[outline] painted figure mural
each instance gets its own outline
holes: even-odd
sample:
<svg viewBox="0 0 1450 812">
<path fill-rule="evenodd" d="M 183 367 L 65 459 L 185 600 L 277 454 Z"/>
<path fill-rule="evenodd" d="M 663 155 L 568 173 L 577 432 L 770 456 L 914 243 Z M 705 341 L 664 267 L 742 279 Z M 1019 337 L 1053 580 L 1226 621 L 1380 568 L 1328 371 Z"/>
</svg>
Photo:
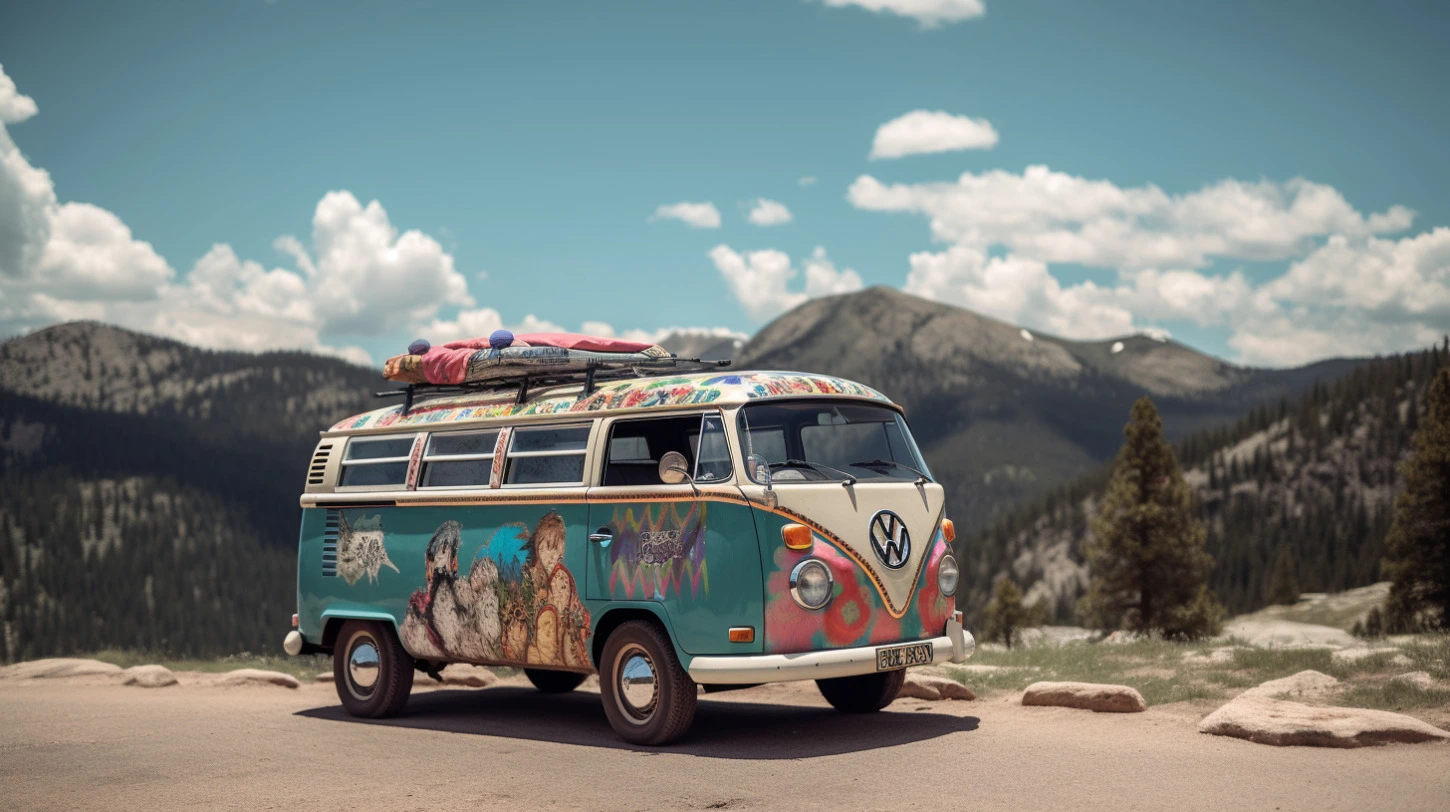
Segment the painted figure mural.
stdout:
<svg viewBox="0 0 1450 812">
<path fill-rule="evenodd" d="M 362 516 L 349 523 L 345 514 L 339 514 L 337 573 L 350 587 L 366 576 L 370 582 L 375 582 L 382 567 L 386 566 L 396 572 L 400 570 L 389 560 L 384 544 L 384 536 L 380 515 Z"/>
<path fill-rule="evenodd" d="M 551 511 L 543 516 L 532 530 L 519 523 L 503 526 L 474 553 L 466 576 L 460 576 L 458 559 L 462 528 L 457 521 L 445 521 L 435 532 L 425 552 L 425 586 L 412 594 L 403 626 L 403 644 L 416 657 L 449 660 L 521 663 L 587 669 L 590 665 L 587 646 L 589 614 L 581 602 L 574 577 L 564 564 L 565 524 L 560 514 Z"/>
</svg>

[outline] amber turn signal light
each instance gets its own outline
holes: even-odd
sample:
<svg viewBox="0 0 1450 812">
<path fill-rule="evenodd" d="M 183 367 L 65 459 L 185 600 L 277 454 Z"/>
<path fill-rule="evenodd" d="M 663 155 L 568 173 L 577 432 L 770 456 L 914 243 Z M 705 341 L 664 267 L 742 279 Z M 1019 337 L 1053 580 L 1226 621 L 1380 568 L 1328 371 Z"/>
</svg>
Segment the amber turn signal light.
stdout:
<svg viewBox="0 0 1450 812">
<path fill-rule="evenodd" d="M 950 543 L 954 541 L 956 537 L 954 522 L 950 519 L 943 518 L 941 527 L 944 538 L 946 542 Z"/>
<path fill-rule="evenodd" d="M 753 627 L 731 627 L 728 633 L 729 641 L 733 643 L 750 643 L 754 641 L 755 631 Z"/>
<path fill-rule="evenodd" d="M 789 549 L 802 550 L 811 548 L 813 544 L 813 535 L 810 528 L 800 524 L 792 523 L 783 526 L 781 532 L 784 543 Z"/>
</svg>

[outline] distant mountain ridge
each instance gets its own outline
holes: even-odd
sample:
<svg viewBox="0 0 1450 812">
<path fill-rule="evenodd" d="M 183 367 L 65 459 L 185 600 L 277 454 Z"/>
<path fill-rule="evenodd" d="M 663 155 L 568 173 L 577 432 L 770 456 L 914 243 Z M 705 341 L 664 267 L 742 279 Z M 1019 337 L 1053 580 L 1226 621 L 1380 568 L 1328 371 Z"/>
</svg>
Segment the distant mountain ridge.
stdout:
<svg viewBox="0 0 1450 812">
<path fill-rule="evenodd" d="M 1174 342 L 1139 336 L 1092 342 L 1073 341 L 1031 331 L 965 310 L 881 286 L 810 301 L 765 326 L 742 350 L 735 363 L 740 368 L 796 369 L 837 375 L 871 385 L 903 405 L 934 474 L 948 487 L 948 509 L 965 528 L 982 526 L 1006 508 L 1106 462 L 1117 450 L 1130 403 L 1144 393 L 1154 397 L 1171 438 L 1232 421 L 1259 405 L 1298 395 L 1316 382 L 1337 379 L 1362 362 L 1357 360 L 1331 360 L 1289 370 L 1241 368 Z"/>
</svg>

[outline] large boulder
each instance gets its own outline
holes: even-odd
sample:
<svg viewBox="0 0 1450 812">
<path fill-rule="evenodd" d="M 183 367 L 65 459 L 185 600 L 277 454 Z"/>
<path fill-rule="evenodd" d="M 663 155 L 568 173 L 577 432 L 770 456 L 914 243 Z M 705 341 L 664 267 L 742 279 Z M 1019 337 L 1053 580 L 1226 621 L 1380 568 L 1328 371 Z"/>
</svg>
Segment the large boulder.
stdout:
<svg viewBox="0 0 1450 812">
<path fill-rule="evenodd" d="M 301 686 L 299 681 L 290 675 L 280 672 L 247 668 L 235 670 L 222 674 L 218 680 L 218 684 L 242 686 L 261 685 L 271 685 L 295 689 Z"/>
<path fill-rule="evenodd" d="M 175 685 L 179 682 L 174 673 L 163 666 L 154 664 L 131 667 L 122 672 L 122 683 L 126 685 L 149 688 L 164 687 Z"/>
<path fill-rule="evenodd" d="M 1332 627 L 1278 619 L 1253 619 L 1245 618 L 1226 624 L 1223 630 L 1225 636 L 1237 639 L 1251 646 L 1265 648 L 1312 647 L 1347 648 L 1358 646 L 1360 641 L 1344 630 Z"/>
<path fill-rule="evenodd" d="M 963 684 L 946 677 L 908 673 L 899 696 L 929 700 L 976 700 L 975 694 Z"/>
<path fill-rule="evenodd" d="M 481 666 L 464 664 L 454 664 L 446 667 L 441 673 L 442 683 L 446 685 L 481 688 L 491 685 L 498 680 L 496 675 L 488 669 Z"/>
<path fill-rule="evenodd" d="M 1351 748 L 1394 743 L 1409 743 L 1450 739 L 1450 734 L 1412 717 L 1390 712 L 1364 709 L 1310 706 L 1302 703 L 1246 693 L 1231 701 L 1204 719 L 1198 729 L 1204 733 L 1242 738 L 1257 743 L 1280 746 L 1294 745 Z"/>
<path fill-rule="evenodd" d="M 1098 712 L 1140 712 L 1146 710 L 1147 703 L 1138 691 L 1128 686 L 1074 682 L 1037 682 L 1027 687 L 1022 698 L 1022 704 L 1030 706 L 1055 706 L 1090 710 Z"/>
<path fill-rule="evenodd" d="M 91 659 L 63 658 L 51 658 L 20 663 L 0 668 L 0 679 L 41 679 L 98 676 L 112 676 L 122 673 L 123 669 L 116 665 Z"/>
</svg>

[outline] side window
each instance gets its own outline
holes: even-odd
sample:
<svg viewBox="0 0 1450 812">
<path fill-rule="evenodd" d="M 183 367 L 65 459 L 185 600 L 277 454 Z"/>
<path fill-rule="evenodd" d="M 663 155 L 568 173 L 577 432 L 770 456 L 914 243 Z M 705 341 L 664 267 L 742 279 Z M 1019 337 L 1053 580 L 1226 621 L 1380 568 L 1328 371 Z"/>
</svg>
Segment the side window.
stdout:
<svg viewBox="0 0 1450 812">
<path fill-rule="evenodd" d="M 339 485 L 343 487 L 402 487 L 406 485 L 409 457 L 416 435 L 407 435 L 395 437 L 375 438 L 356 438 L 349 440 L 343 460 Z"/>
<path fill-rule="evenodd" d="M 729 444 L 725 434 L 723 418 L 718 414 L 706 414 L 702 420 L 699 434 L 691 438 L 696 453 L 695 480 L 699 482 L 716 482 L 730 479 L 732 475 L 732 468 Z"/>
<path fill-rule="evenodd" d="M 425 488 L 448 487 L 487 487 L 490 483 L 491 468 L 499 432 L 494 431 L 459 433 L 437 433 L 430 435 L 422 462 L 422 469 L 419 486 Z"/>
<path fill-rule="evenodd" d="M 513 430 L 504 479 L 504 484 L 582 484 L 587 446 L 591 426 L 569 426 L 565 427 L 520 428 Z"/>
</svg>

